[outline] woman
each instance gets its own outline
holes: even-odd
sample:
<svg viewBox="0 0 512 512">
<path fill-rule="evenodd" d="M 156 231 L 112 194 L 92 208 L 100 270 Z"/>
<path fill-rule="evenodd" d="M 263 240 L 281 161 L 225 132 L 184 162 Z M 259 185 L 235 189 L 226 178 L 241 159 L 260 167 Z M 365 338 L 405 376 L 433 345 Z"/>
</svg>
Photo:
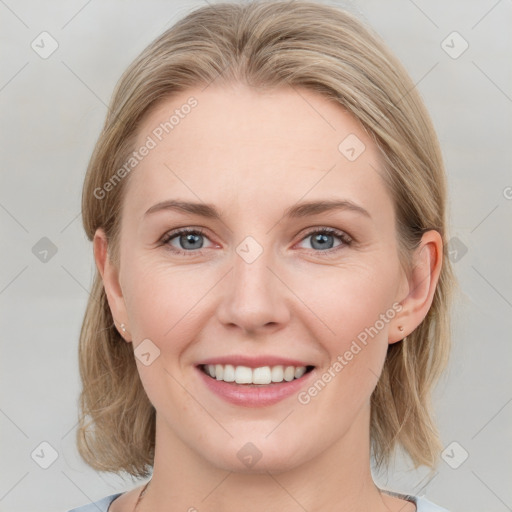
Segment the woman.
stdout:
<svg viewBox="0 0 512 512">
<path fill-rule="evenodd" d="M 232 511 L 444 511 L 425 498 L 382 489 L 373 482 L 370 465 L 387 466 L 396 447 L 402 447 L 415 464 L 435 468 L 442 448 L 431 411 L 430 394 L 447 361 L 449 349 L 449 310 L 454 279 L 444 246 L 447 240 L 446 186 L 441 152 L 427 112 L 406 71 L 375 34 L 348 12 L 311 1 L 217 4 L 195 10 L 152 43 L 128 68 L 116 88 L 105 124 L 89 164 L 83 192 L 83 226 L 93 244 L 97 273 L 80 336 L 81 414 L 77 440 L 81 456 L 93 469 L 152 478 L 145 486 L 110 496 L 74 511 L 137 512 L 187 510 Z"/>
</svg>

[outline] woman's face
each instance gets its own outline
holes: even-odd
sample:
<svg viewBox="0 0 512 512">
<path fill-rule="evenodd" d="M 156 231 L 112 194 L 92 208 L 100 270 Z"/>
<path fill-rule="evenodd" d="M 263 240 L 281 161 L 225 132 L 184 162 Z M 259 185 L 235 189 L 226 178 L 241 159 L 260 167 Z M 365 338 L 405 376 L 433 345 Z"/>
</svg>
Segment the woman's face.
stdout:
<svg viewBox="0 0 512 512">
<path fill-rule="evenodd" d="M 124 319 L 130 334 L 142 383 L 157 412 L 159 438 L 223 469 L 239 471 L 258 469 L 281 471 L 311 460 L 338 443 L 350 450 L 368 443 L 369 400 L 381 371 L 389 343 L 403 338 L 397 334 L 399 303 L 408 293 L 407 283 L 399 264 L 393 204 L 380 175 L 381 163 L 376 147 L 357 121 L 336 104 L 308 90 L 285 88 L 262 93 L 243 86 L 194 88 L 163 102 L 144 119 L 135 145 L 141 160 L 131 172 L 123 206 L 120 246 L 120 297 L 113 316 Z M 277 379 L 292 375 L 286 366 L 315 367 L 295 381 L 252 385 L 228 382 L 206 375 L 200 365 L 218 363 L 227 377 Z M 302 204 L 336 200 L 356 207 L 298 209 Z M 164 206 L 169 200 L 196 204 L 196 212 Z M 219 218 L 205 214 L 215 208 Z M 185 228 L 193 233 L 170 233 Z"/>
</svg>

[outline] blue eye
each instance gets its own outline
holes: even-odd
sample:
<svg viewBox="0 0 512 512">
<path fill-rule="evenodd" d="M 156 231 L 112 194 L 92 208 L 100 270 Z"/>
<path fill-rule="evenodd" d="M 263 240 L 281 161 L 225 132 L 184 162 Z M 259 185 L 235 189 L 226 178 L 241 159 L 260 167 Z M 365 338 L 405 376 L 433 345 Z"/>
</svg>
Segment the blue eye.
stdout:
<svg viewBox="0 0 512 512">
<path fill-rule="evenodd" d="M 199 228 L 182 228 L 168 233 L 161 239 L 161 245 L 165 245 L 172 252 L 176 254 L 188 256 L 196 256 L 202 254 L 203 245 L 201 241 L 202 238 L 207 238 L 203 230 Z M 351 237 L 343 232 L 333 228 L 318 228 L 308 232 L 301 240 L 312 238 L 312 247 L 319 250 L 313 250 L 314 254 L 324 253 L 328 256 L 346 246 L 350 246 L 353 241 Z M 337 238 L 342 241 L 338 246 L 333 247 L 329 240 L 333 238 Z M 176 247 L 170 244 L 175 238 L 178 242 L 185 250 Z"/>
<path fill-rule="evenodd" d="M 350 246 L 353 239 L 343 232 L 333 228 L 323 228 L 321 229 L 313 230 L 306 234 L 304 240 L 309 238 L 313 239 L 311 243 L 314 248 L 319 248 L 321 252 L 328 252 L 329 254 L 340 249 L 344 246 Z M 333 238 L 338 238 L 342 243 L 334 248 L 328 240 Z M 316 253 L 319 251 L 313 251 Z"/>
<path fill-rule="evenodd" d="M 204 232 L 199 228 L 184 228 L 179 230 L 173 231 L 164 236 L 161 242 L 163 245 L 167 245 L 173 253 L 189 256 L 198 255 L 201 251 L 198 252 L 197 249 L 202 249 L 202 245 L 197 240 L 205 236 Z M 182 250 L 175 247 L 170 244 L 173 239 L 177 239 L 188 250 Z"/>
</svg>

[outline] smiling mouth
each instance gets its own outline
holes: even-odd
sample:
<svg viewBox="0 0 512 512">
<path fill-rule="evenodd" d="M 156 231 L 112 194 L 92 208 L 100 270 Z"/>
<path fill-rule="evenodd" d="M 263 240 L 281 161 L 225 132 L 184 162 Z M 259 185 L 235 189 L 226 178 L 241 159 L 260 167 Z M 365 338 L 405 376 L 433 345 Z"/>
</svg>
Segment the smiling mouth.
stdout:
<svg viewBox="0 0 512 512">
<path fill-rule="evenodd" d="M 289 382 L 299 379 L 314 369 L 314 366 L 288 366 L 278 365 L 253 368 L 245 366 L 236 366 L 228 364 L 224 365 L 219 364 L 209 365 L 199 365 L 200 370 L 212 379 L 234 384 L 240 384 L 250 386 L 254 386 L 277 385 L 284 382 Z"/>
</svg>

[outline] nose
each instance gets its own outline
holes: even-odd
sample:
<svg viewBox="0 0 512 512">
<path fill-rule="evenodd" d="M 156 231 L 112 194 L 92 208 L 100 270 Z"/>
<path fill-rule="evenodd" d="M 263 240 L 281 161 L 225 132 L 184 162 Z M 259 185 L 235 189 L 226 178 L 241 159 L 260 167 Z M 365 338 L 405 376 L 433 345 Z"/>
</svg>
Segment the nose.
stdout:
<svg viewBox="0 0 512 512">
<path fill-rule="evenodd" d="M 243 252 L 235 253 L 233 259 L 233 267 L 224 280 L 222 287 L 222 299 L 217 309 L 217 318 L 225 326 L 232 328 L 237 327 L 246 333 L 256 334 L 260 331 L 264 331 L 267 335 L 269 329 L 277 330 L 283 327 L 289 321 L 290 315 L 289 301 L 293 295 L 279 275 L 269 250 L 264 250 L 253 262 L 250 258 L 246 258 Z"/>
</svg>

